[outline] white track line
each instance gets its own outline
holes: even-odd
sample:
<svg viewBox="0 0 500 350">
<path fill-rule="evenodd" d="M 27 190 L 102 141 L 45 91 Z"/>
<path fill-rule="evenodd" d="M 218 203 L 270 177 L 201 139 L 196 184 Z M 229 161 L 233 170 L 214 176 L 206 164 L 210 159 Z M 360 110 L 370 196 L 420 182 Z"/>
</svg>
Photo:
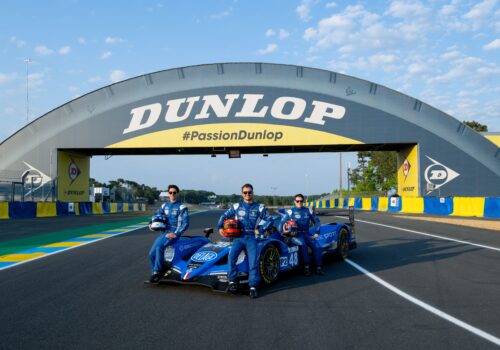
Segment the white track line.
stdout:
<svg viewBox="0 0 500 350">
<path fill-rule="evenodd" d="M 0 271 L 4 270 L 24 264 L 30 262 L 41 259 L 60 253 L 65 252 L 69 250 L 77 248 L 100 241 L 106 239 L 114 237 L 127 233 L 131 232 L 147 227 L 147 225 L 143 225 L 142 227 L 135 227 L 123 232 L 116 234 L 110 234 L 109 236 L 95 239 L 91 241 L 85 242 L 81 244 L 56 251 L 55 252 L 47 253 L 41 256 L 27 260 L 21 261 L 14 264 L 10 265 L 0 268 Z M 199 211 L 189 214 L 194 215 L 205 211 Z M 60 243 L 59 241 L 54 243 Z M 78 237 L 72 237 L 75 238 L 80 238 Z M 134 225 L 129 225 L 130 227 Z M 106 232 L 105 230 L 101 232 Z M 38 246 L 34 248 L 39 248 Z M 15 252 L 11 254 L 16 254 Z"/>
<path fill-rule="evenodd" d="M 499 251 L 500 251 L 500 248 L 484 245 L 470 242 L 456 239 L 450 238 L 443 236 L 436 235 L 419 231 L 407 229 L 395 226 L 394 226 L 368 221 L 356 219 L 355 222 L 360 222 L 375 225 L 394 229 L 412 233 L 431 237 L 446 240 L 465 244 L 479 247 L 492 250 Z"/>
<path fill-rule="evenodd" d="M 146 227 L 146 224 L 141 228 L 136 228 L 130 229 L 126 231 L 115 234 L 110 233 L 109 236 L 105 237 L 97 238 L 91 241 L 85 242 L 81 244 L 74 246 L 69 247 L 49 253 L 45 253 L 44 255 L 34 258 L 18 262 L 17 263 L 0 268 L 0 271 L 4 270 L 21 265 L 26 263 L 31 262 L 45 258 L 59 253 L 65 252 L 69 250 L 77 248 L 113 237 L 115 237 L 127 233 L 141 229 Z M 60 242 L 54 242 L 57 243 L 62 243 Z M 78 238 L 77 236 L 73 238 Z M 38 246 L 34 248 L 39 248 Z M 106 231 L 101 231 L 104 232 Z M 12 253 L 15 254 L 17 253 Z"/>
<path fill-rule="evenodd" d="M 370 272 L 354 262 L 348 259 L 344 260 L 356 269 L 383 286 L 388 289 L 407 300 L 436 315 L 478 336 L 495 344 L 500 346 L 500 339 L 471 325 L 468 324 L 444 312 L 420 300 L 406 293 L 385 281 Z"/>
</svg>

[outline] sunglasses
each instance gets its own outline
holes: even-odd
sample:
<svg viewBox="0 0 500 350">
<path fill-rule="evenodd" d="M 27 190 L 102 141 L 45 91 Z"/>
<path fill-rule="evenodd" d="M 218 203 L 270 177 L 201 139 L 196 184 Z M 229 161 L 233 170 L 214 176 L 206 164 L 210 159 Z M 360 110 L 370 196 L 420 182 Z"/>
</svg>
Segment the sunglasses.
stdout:
<svg viewBox="0 0 500 350">
<path fill-rule="evenodd" d="M 173 191 L 167 193 L 171 194 L 176 194 L 179 192 Z"/>
<path fill-rule="evenodd" d="M 246 195 L 251 194 L 253 194 L 253 191 L 243 191 L 242 193 Z"/>
<path fill-rule="evenodd" d="M 300 203 L 304 202 L 304 200 L 295 200 L 295 202 Z"/>
</svg>

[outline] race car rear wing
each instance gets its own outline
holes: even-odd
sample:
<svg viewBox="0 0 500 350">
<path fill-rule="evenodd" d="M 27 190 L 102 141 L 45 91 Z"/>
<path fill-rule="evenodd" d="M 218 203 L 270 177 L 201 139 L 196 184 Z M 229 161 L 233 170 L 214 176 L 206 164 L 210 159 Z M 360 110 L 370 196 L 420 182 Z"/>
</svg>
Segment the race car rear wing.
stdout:
<svg viewBox="0 0 500 350">
<path fill-rule="evenodd" d="M 354 228 L 355 223 L 354 210 L 354 206 L 353 208 L 352 206 L 348 208 L 347 211 L 345 209 L 337 212 L 335 212 L 335 216 L 343 217 L 347 217 L 349 218 L 349 222 Z"/>
</svg>

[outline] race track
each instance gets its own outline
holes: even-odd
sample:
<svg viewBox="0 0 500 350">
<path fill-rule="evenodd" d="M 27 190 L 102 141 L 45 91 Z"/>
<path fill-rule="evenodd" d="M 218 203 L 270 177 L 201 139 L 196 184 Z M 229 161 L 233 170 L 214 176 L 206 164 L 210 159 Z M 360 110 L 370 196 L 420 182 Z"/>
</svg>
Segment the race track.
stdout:
<svg viewBox="0 0 500 350">
<path fill-rule="evenodd" d="M 356 214 L 358 249 L 352 251 L 348 260 L 341 262 L 330 259 L 324 264 L 325 276 L 305 277 L 299 274 L 287 274 L 271 287 L 259 290 L 259 299 L 252 300 L 243 294 L 236 296 L 212 292 L 204 287 L 142 284 L 149 274 L 147 254 L 156 234 L 143 228 L 0 271 L 0 349 L 140 349 L 144 348 L 193 349 L 449 349 L 497 349 L 500 345 L 500 232 L 398 218 L 386 214 L 364 213 Z M 126 220 L 138 214 L 127 214 L 86 217 L 0 221 L 0 247 L 15 237 L 28 237 L 63 229 L 79 228 L 111 220 Z M 188 234 L 200 234 L 204 227 L 213 227 L 222 211 L 209 211 L 192 215 Z M 322 223 L 340 219 L 322 215 Z"/>
</svg>

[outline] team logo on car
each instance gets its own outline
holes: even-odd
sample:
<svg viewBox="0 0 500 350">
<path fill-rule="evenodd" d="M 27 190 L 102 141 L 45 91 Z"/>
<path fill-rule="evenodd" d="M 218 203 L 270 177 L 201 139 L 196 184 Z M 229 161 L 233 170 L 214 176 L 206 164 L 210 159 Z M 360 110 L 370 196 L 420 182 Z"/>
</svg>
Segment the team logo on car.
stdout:
<svg viewBox="0 0 500 350">
<path fill-rule="evenodd" d="M 459 176 L 460 174 L 433 159 L 428 156 L 425 156 L 430 160 L 434 162 L 426 168 L 424 174 L 425 179 L 428 184 L 434 185 L 434 190 L 439 188 Z M 428 193 L 433 192 L 429 191 Z"/>
<path fill-rule="evenodd" d="M 212 251 L 202 251 L 194 254 L 191 258 L 192 261 L 199 262 L 206 262 L 211 261 L 217 258 L 217 253 Z"/>
</svg>

